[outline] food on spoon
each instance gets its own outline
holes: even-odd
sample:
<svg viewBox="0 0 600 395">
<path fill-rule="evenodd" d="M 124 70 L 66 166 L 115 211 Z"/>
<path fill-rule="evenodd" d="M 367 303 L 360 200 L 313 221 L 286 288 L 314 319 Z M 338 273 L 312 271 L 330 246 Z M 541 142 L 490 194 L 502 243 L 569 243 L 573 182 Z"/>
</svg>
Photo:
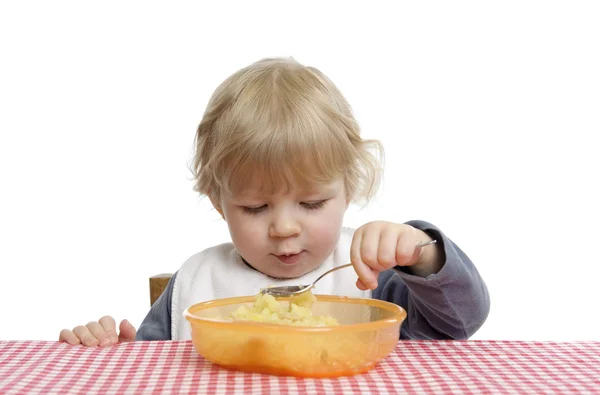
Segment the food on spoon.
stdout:
<svg viewBox="0 0 600 395">
<path fill-rule="evenodd" d="M 229 319 L 236 320 L 271 323 L 300 326 L 335 326 L 340 324 L 334 317 L 322 315 L 317 316 L 313 315 L 311 308 L 317 298 L 309 291 L 297 295 L 291 297 L 288 304 L 278 300 L 270 294 L 258 294 L 254 303 L 251 307 L 246 305 L 240 307 L 229 316 Z"/>
</svg>

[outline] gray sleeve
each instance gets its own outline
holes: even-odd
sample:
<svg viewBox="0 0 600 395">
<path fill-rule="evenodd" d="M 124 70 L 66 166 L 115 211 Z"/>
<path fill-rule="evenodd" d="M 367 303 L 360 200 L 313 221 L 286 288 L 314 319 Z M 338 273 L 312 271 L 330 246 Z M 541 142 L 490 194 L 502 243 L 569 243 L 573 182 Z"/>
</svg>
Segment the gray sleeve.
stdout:
<svg viewBox="0 0 600 395">
<path fill-rule="evenodd" d="M 397 267 L 381 273 L 379 279 L 379 286 L 373 293 L 373 298 L 392 302 L 404 308 L 408 315 L 401 328 L 400 339 L 466 339 L 473 335 L 484 323 L 488 315 L 490 307 L 490 299 L 486 285 L 471 261 L 459 248 L 436 227 L 424 221 L 411 221 L 406 223 L 424 231 L 437 241 L 436 245 L 444 254 L 444 265 L 440 271 L 425 278 L 410 274 L 410 269 Z"/>
<path fill-rule="evenodd" d="M 171 340 L 171 305 L 173 286 L 177 273 L 177 271 L 169 281 L 167 286 L 161 295 L 152 306 L 149 312 L 138 329 L 136 336 L 136 341 L 165 340 Z"/>
</svg>

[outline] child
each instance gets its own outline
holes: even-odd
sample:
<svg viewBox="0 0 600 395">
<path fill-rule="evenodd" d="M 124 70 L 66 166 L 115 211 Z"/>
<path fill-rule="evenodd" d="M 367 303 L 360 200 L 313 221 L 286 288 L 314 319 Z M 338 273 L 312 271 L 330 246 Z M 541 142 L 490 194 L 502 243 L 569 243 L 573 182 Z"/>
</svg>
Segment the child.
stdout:
<svg viewBox="0 0 600 395">
<path fill-rule="evenodd" d="M 124 319 L 117 334 L 114 318 L 108 317 L 60 333 L 60 341 L 89 346 L 105 346 L 121 341 L 190 339 L 190 329 L 182 314 L 187 307 L 198 302 L 233 296 L 253 295 L 266 286 L 308 284 L 331 268 L 351 262 L 354 268 L 337 271 L 319 281 L 317 293 L 386 300 L 402 306 L 408 313 L 400 334 L 401 339 L 467 339 L 482 325 L 489 313 L 489 298 L 486 286 L 471 261 L 451 240 L 432 224 L 417 220 L 402 224 L 379 221 L 368 223 L 355 230 L 342 227 L 344 213 L 351 202 L 370 198 L 377 189 L 379 177 L 378 156 L 379 142 L 361 140 L 358 125 L 347 102 L 331 81 L 319 71 L 288 59 L 264 59 L 236 72 L 219 86 L 212 97 L 197 131 L 194 170 L 196 191 L 207 196 L 228 225 L 232 242 L 209 248 L 189 258 L 172 278 L 163 294 L 155 303 L 137 331 Z M 421 248 L 416 245 L 433 239 L 438 243 Z"/>
</svg>

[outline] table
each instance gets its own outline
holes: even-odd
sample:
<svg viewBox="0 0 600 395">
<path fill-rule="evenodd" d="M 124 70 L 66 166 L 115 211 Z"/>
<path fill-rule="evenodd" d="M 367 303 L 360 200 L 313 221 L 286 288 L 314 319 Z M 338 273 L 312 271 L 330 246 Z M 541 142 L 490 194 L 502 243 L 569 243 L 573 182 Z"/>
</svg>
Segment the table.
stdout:
<svg viewBox="0 0 600 395">
<path fill-rule="evenodd" d="M 126 343 L 108 348 L 89 348 L 45 341 L 1 341 L 0 346 L 0 394 L 66 394 L 157 393 L 176 394 L 181 393 L 220 394 L 231 393 L 250 394 L 271 393 L 280 394 L 361 393 L 365 394 L 426 393 L 485 393 L 504 394 L 577 393 L 600 394 L 600 342 L 530 342 L 508 341 L 400 341 L 393 353 L 370 372 L 362 375 L 332 379 L 305 379 L 272 376 L 231 371 L 214 366 L 196 353 L 190 341 L 167 341 Z"/>
</svg>

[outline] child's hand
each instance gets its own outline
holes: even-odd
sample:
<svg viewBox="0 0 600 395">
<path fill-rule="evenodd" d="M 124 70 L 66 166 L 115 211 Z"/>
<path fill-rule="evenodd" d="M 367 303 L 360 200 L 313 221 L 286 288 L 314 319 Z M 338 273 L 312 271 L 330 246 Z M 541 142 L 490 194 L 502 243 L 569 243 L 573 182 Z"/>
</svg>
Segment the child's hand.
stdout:
<svg viewBox="0 0 600 395">
<path fill-rule="evenodd" d="M 97 322 L 90 322 L 85 326 L 78 326 L 71 330 L 65 329 L 60 332 L 59 341 L 63 341 L 73 345 L 81 344 L 92 347 L 99 346 L 103 347 L 113 345 L 118 343 L 135 341 L 136 329 L 126 320 L 121 321 L 119 328 L 119 334 L 117 334 L 115 320 L 109 316 L 104 316 Z"/>
<path fill-rule="evenodd" d="M 419 244 L 433 240 L 426 233 L 409 225 L 380 221 L 367 223 L 355 231 L 351 246 L 351 261 L 358 276 L 357 287 L 362 290 L 373 289 L 377 288 L 379 273 L 396 266 L 410 266 L 413 274 L 424 277 L 430 274 L 438 272 L 443 264 L 440 259 L 440 255 L 435 247 L 417 247 Z"/>
</svg>

